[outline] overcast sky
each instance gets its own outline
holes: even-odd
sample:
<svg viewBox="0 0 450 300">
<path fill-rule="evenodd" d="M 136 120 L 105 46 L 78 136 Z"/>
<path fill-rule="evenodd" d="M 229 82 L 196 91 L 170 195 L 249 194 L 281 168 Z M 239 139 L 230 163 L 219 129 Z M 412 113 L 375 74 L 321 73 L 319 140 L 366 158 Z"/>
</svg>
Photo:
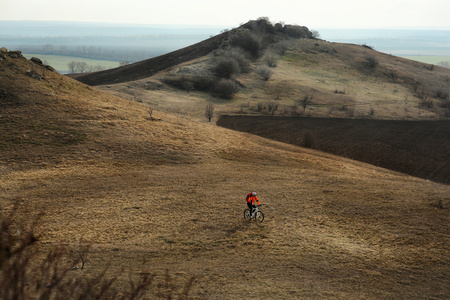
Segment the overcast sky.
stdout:
<svg viewBox="0 0 450 300">
<path fill-rule="evenodd" d="M 450 0 L 376 0 L 372 1 L 356 0 L 286 0 L 282 1 L 270 0 L 225 0 L 221 1 L 207 0 L 59 0 L 0 0 L 0 20 L 43 20 L 124 23 L 157 24 L 210 25 L 218 25 L 230 28 L 262 16 L 267 17 L 273 22 L 281 22 L 306 26 L 313 29 L 322 28 L 419 28 L 424 27 L 442 29 L 450 29 Z"/>
</svg>

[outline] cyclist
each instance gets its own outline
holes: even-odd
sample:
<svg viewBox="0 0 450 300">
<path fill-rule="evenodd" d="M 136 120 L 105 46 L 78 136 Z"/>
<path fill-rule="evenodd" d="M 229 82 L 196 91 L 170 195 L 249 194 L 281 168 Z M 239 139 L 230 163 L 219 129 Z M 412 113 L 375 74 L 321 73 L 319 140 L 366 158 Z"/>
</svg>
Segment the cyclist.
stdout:
<svg viewBox="0 0 450 300">
<path fill-rule="evenodd" d="M 256 207 L 254 203 L 256 202 L 259 205 L 261 205 L 256 195 L 256 192 L 252 192 L 247 195 L 246 199 L 248 207 L 250 210 L 251 214 L 251 218 L 253 218 L 253 209 Z"/>
</svg>

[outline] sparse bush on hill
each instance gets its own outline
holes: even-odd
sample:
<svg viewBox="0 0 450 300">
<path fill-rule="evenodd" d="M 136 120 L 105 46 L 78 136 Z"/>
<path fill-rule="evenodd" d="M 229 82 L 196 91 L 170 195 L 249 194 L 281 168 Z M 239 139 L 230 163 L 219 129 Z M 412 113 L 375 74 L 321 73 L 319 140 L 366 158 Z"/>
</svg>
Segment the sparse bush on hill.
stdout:
<svg viewBox="0 0 450 300">
<path fill-rule="evenodd" d="M 268 66 L 272 68 L 276 67 L 278 62 L 279 58 L 277 55 L 270 51 L 271 52 L 266 53 L 263 59 L 263 60 Z"/>
<path fill-rule="evenodd" d="M 312 34 L 311 31 L 309 31 L 307 27 L 303 26 L 293 25 L 285 25 L 283 29 L 283 32 L 287 35 L 291 37 L 298 38 L 312 38 Z"/>
<path fill-rule="evenodd" d="M 265 65 L 259 65 L 256 69 L 256 73 L 262 77 L 265 81 L 269 80 L 270 78 L 273 74 L 273 72 L 269 66 Z"/>
<path fill-rule="evenodd" d="M 232 38 L 231 45 L 235 47 L 239 47 L 248 52 L 251 58 L 255 59 L 259 58 L 261 54 L 263 49 L 262 40 L 261 36 L 258 35 L 250 31 L 244 31 L 237 34 Z"/>
<path fill-rule="evenodd" d="M 311 37 L 315 39 L 319 39 L 320 37 L 320 33 L 316 30 L 311 30 Z"/>
<path fill-rule="evenodd" d="M 306 148 L 312 148 L 314 145 L 314 138 L 311 132 L 307 131 L 303 134 L 302 146 Z"/>
<path fill-rule="evenodd" d="M 345 89 L 341 90 L 339 90 L 336 88 L 334 92 L 336 94 L 346 94 L 346 93 Z"/>
<path fill-rule="evenodd" d="M 432 64 L 428 64 L 424 66 L 427 70 L 432 71 L 434 70 L 434 65 Z"/>
<path fill-rule="evenodd" d="M 370 45 L 364 44 L 361 45 L 361 46 L 369 49 L 374 50 L 374 47 Z"/>
<path fill-rule="evenodd" d="M 289 48 L 290 48 L 292 44 L 290 41 L 286 40 L 281 40 L 280 42 L 276 43 L 273 47 L 274 50 L 280 55 L 284 55 Z"/>
<path fill-rule="evenodd" d="M 442 87 L 441 88 L 437 88 L 435 91 L 435 96 L 436 98 L 445 100 L 449 99 L 449 91 Z"/>
<path fill-rule="evenodd" d="M 423 109 L 427 109 L 429 110 L 433 108 L 434 108 L 434 102 L 431 100 L 426 98 L 421 100 L 419 104 L 419 108 Z"/>
<path fill-rule="evenodd" d="M 241 73 L 248 73 L 250 70 L 250 61 L 244 50 L 240 48 L 233 47 L 227 50 L 221 50 L 217 52 L 217 56 L 235 60 L 239 65 L 239 69 Z"/>
<path fill-rule="evenodd" d="M 238 61 L 232 57 L 223 57 L 223 56 L 216 58 L 213 64 L 214 64 L 212 68 L 214 73 L 217 77 L 222 78 L 230 79 L 235 77 L 239 75 L 240 73 L 240 67 Z"/>
<path fill-rule="evenodd" d="M 397 82 L 399 76 L 398 75 L 396 71 L 391 69 L 392 70 L 389 70 L 385 73 L 387 78 L 392 82 L 394 83 Z"/>
<path fill-rule="evenodd" d="M 307 106 L 311 104 L 312 103 L 313 95 L 311 94 L 307 94 L 301 99 L 296 101 L 303 109 L 303 111 L 305 111 Z"/>
<path fill-rule="evenodd" d="M 374 56 L 373 55 L 369 55 L 365 57 L 365 59 L 369 67 L 374 68 L 379 64 L 379 63 L 378 59 Z"/>
<path fill-rule="evenodd" d="M 167 76 L 162 79 L 162 83 L 163 82 L 177 88 L 182 89 L 187 91 L 196 90 L 201 91 L 208 92 L 213 90 L 215 85 L 215 79 L 210 76 L 203 76 L 183 74 L 181 75 L 176 74 L 172 74 Z"/>
<path fill-rule="evenodd" d="M 236 91 L 237 89 L 236 85 L 234 81 L 230 79 L 222 79 L 216 83 L 215 88 L 215 93 L 220 97 L 226 99 L 231 99 L 233 95 Z"/>
</svg>

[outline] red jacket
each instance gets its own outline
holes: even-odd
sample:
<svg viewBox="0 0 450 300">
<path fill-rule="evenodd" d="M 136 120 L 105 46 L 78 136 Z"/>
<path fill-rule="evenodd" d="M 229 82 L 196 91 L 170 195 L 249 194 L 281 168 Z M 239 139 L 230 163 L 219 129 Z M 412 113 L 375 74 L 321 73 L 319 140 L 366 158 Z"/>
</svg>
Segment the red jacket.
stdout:
<svg viewBox="0 0 450 300">
<path fill-rule="evenodd" d="M 246 198 L 247 203 L 251 203 L 251 205 L 254 205 L 255 200 L 259 206 L 260 205 L 261 205 L 257 197 L 258 196 L 253 196 L 252 193 L 249 193 Z"/>
</svg>

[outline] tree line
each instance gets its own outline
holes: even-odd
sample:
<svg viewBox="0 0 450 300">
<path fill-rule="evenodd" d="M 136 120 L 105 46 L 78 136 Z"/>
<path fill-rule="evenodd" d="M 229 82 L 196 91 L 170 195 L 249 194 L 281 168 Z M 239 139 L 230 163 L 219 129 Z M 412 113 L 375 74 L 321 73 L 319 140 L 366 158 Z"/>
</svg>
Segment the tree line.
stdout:
<svg viewBox="0 0 450 300">
<path fill-rule="evenodd" d="M 46 44 L 44 45 L 30 45 L 20 46 L 20 50 L 24 53 L 29 53 L 51 55 L 70 56 L 97 59 L 119 61 L 126 61 L 135 62 L 143 60 L 163 54 L 163 51 L 151 50 L 141 50 L 119 49 L 108 49 L 98 46 L 74 46 L 72 47 L 64 45 L 56 46 L 52 44 Z"/>
</svg>

